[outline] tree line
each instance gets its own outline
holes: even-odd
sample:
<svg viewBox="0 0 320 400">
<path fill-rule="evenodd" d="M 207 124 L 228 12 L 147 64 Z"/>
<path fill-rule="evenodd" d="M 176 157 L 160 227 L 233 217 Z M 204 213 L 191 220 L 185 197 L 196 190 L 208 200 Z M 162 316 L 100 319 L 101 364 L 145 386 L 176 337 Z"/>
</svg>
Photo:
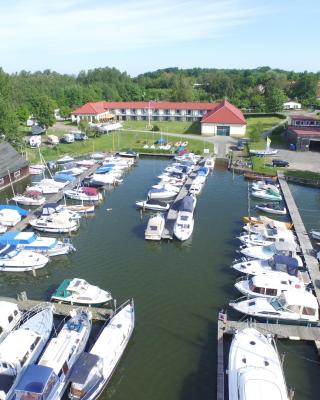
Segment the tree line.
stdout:
<svg viewBox="0 0 320 400">
<path fill-rule="evenodd" d="M 102 100 L 117 101 L 147 101 L 151 100 L 164 101 L 190 101 L 211 102 L 227 98 L 234 104 L 245 111 L 258 112 L 270 112 L 281 111 L 283 102 L 289 99 L 297 100 L 305 106 L 320 107 L 320 103 L 316 98 L 316 92 L 317 82 L 320 78 L 320 73 L 287 71 L 265 67 L 253 69 L 212 69 L 194 68 L 190 69 L 168 68 L 142 74 L 133 78 L 126 73 L 113 68 L 105 67 L 81 72 L 77 75 L 60 74 L 50 70 L 33 72 L 23 71 L 13 74 L 7 74 L 0 67 L 0 133 L 13 143 L 19 140 L 18 129 L 19 124 L 24 124 L 31 113 L 46 128 L 54 123 L 53 109 L 60 108 L 60 116 L 67 117 L 72 110 L 88 102 L 93 102 Z"/>
</svg>

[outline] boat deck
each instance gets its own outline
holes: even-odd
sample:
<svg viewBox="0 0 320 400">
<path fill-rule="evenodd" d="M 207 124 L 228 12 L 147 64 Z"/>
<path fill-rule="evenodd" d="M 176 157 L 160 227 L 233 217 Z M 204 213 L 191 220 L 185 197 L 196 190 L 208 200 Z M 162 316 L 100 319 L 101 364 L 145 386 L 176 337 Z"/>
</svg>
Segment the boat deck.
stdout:
<svg viewBox="0 0 320 400">
<path fill-rule="evenodd" d="M 95 172 L 99 165 L 94 165 L 94 166 L 85 171 L 76 179 L 72 182 L 67 185 L 61 190 L 57 193 L 49 195 L 46 195 L 46 203 L 57 203 L 63 198 L 64 194 L 64 190 L 69 190 L 74 188 L 78 185 L 81 180 Z M 9 231 L 11 230 L 18 231 L 22 231 L 27 228 L 31 219 L 35 218 L 36 213 L 38 213 L 42 209 L 42 205 L 33 210 L 24 218 L 17 224 L 13 227 L 7 230 Z"/>
</svg>

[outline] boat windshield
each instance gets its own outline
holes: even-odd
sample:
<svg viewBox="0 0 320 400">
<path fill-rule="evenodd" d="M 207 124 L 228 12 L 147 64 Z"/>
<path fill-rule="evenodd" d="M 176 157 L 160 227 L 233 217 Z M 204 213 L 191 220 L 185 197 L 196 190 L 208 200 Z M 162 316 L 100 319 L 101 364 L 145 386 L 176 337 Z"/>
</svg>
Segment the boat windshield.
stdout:
<svg viewBox="0 0 320 400">
<path fill-rule="evenodd" d="M 285 300 L 283 298 L 279 297 L 278 298 L 272 299 L 270 302 L 270 303 L 276 311 L 283 309 L 283 308 L 285 304 Z"/>
</svg>

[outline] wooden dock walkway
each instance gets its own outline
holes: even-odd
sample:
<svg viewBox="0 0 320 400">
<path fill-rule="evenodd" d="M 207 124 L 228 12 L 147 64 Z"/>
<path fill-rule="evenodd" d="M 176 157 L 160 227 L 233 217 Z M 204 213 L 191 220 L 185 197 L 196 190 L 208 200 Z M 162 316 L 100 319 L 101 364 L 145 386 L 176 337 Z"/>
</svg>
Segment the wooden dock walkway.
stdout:
<svg viewBox="0 0 320 400">
<path fill-rule="evenodd" d="M 283 195 L 285 201 L 298 239 L 301 251 L 303 255 L 310 278 L 313 285 L 316 296 L 320 306 L 320 276 L 319 263 L 317 259 L 309 237 L 302 220 L 294 199 L 291 192 L 288 184 L 284 178 L 283 173 L 278 172 L 278 177 L 280 185 Z"/>
<path fill-rule="evenodd" d="M 91 312 L 93 320 L 98 320 L 103 321 L 109 319 L 113 314 L 113 310 L 106 308 L 88 307 L 72 305 L 56 303 L 52 303 L 54 307 L 53 311 L 55 315 L 64 316 L 69 316 L 71 311 L 78 308 L 88 310 Z M 38 305 L 43 302 L 38 300 L 20 299 L 11 298 L 7 297 L 0 297 L 0 301 L 5 301 L 15 303 L 18 305 L 19 309 L 23 311 L 27 311 Z"/>
<path fill-rule="evenodd" d="M 94 173 L 96 169 L 100 166 L 97 164 L 90 168 L 85 171 L 72 182 L 71 182 L 65 187 L 57 193 L 50 195 L 46 195 L 46 203 L 56 203 L 60 201 L 64 196 L 64 190 L 69 190 L 74 188 L 79 185 L 79 182 L 86 177 Z M 34 209 L 24 218 L 17 224 L 13 227 L 7 230 L 9 231 L 11 230 L 18 231 L 22 231 L 27 228 L 31 219 L 35 218 L 36 213 L 39 213 L 43 206 L 40 206 Z"/>
</svg>

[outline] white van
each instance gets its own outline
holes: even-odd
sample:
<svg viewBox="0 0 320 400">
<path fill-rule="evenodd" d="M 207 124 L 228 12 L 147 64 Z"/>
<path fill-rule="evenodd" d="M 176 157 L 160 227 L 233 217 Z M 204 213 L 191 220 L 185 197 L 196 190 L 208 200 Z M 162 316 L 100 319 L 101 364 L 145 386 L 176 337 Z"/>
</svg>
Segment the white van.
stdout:
<svg viewBox="0 0 320 400">
<path fill-rule="evenodd" d="M 72 133 L 67 133 L 65 134 L 60 138 L 60 142 L 63 143 L 69 143 L 67 144 L 73 143 L 75 139 L 74 138 L 74 134 Z"/>
<path fill-rule="evenodd" d="M 59 140 L 58 136 L 52 135 L 48 135 L 47 138 L 47 142 L 50 144 L 56 145 L 59 144 Z"/>
<path fill-rule="evenodd" d="M 29 143 L 30 147 L 35 148 L 40 147 L 41 145 L 41 136 L 33 135 L 34 136 L 30 136 L 29 141 Z"/>
</svg>

